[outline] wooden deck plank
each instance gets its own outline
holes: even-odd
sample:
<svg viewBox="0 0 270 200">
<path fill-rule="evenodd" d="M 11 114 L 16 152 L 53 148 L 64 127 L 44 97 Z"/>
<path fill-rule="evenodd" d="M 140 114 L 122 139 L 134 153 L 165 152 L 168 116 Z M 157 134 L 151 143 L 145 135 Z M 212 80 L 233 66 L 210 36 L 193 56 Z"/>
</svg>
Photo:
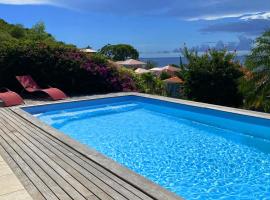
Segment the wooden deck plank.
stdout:
<svg viewBox="0 0 270 200">
<path fill-rule="evenodd" d="M 35 172 L 35 173 L 39 175 L 42 180 L 48 185 L 50 185 L 50 189 L 56 194 L 59 199 L 73 199 L 65 192 L 64 192 L 62 188 L 56 183 L 54 179 L 50 176 L 36 163 L 34 158 L 30 157 L 18 144 L 9 137 L 10 133 L 4 126 L 4 124 L 0 122 L 1 129 L 3 132 L 3 134 L 1 134 L 2 137 L 16 152 L 27 164 L 31 166 L 31 167 Z M 48 166 L 45 170 L 49 170 Z"/>
<path fill-rule="evenodd" d="M 1 145 L 4 149 L 4 150 L 8 152 L 11 157 L 15 159 L 18 164 L 23 170 L 24 172 L 35 185 L 38 189 L 44 198 L 54 200 L 59 200 L 56 195 L 52 192 L 51 188 L 49 188 L 43 181 L 45 180 L 39 177 L 41 176 L 36 175 L 36 173 L 32 170 L 18 153 L 8 144 L 2 136 L 5 134 L 0 128 L 0 130 Z"/>
<path fill-rule="evenodd" d="M 54 150 L 53 152 L 59 156 L 59 158 L 60 158 L 71 164 L 71 166 L 83 173 L 88 173 L 87 170 L 91 171 L 95 176 L 100 178 L 102 180 L 107 184 L 114 186 L 114 187 L 118 185 L 117 190 L 129 199 L 152 199 L 141 192 L 136 190 L 135 195 L 134 193 L 130 191 L 130 189 L 134 191 L 130 185 L 126 184 L 123 183 L 126 183 L 120 179 L 116 177 L 112 178 L 114 176 L 107 176 L 109 173 L 104 174 L 105 170 L 103 168 L 103 172 L 100 171 L 85 161 L 88 159 L 83 160 L 79 157 L 73 153 L 69 151 L 60 146 L 64 144 L 56 143 L 54 140 L 56 139 L 50 138 L 48 140 L 48 135 L 46 136 L 45 137 L 44 133 L 39 133 L 42 131 L 35 129 L 33 129 L 31 136 L 33 137 L 40 142 L 40 144 L 44 145 L 49 149 Z M 128 189 L 122 186 L 120 183 L 124 184 L 125 186 L 129 186 Z M 21 125 L 20 123 L 20 128 L 25 128 L 22 123 Z M 136 194 L 138 195 L 140 196 L 136 196 Z M 65 156 L 68 155 L 69 157 Z M 29 125 L 28 128 L 29 130 Z M 114 180 L 116 179 L 117 181 Z"/>
<path fill-rule="evenodd" d="M 43 170 L 46 174 L 48 176 L 59 186 L 65 195 L 66 200 L 67 199 L 72 199 L 85 200 L 86 198 L 82 195 L 73 187 L 74 185 L 75 187 L 77 186 L 77 182 L 76 182 L 71 178 L 69 174 L 68 174 L 61 168 L 57 165 L 53 163 L 51 159 L 46 159 L 46 162 L 41 158 L 46 155 L 39 155 L 39 151 L 34 151 L 30 148 L 22 141 L 18 137 L 14 136 L 20 133 L 16 130 L 9 130 L 7 127 L 10 124 L 6 123 L 1 125 L 6 127 L 6 137 L 9 142 L 14 144 L 14 147 L 16 144 L 16 148 L 20 148 L 21 152 L 20 153 L 30 158 L 35 162 L 37 166 Z M 73 181 L 75 182 L 72 187 L 68 182 L 68 181 Z"/>
<path fill-rule="evenodd" d="M 16 162 L 4 148 L 2 146 L 0 141 L 0 153 L 1 155 L 4 159 L 8 164 L 14 173 L 21 181 L 23 185 L 31 195 L 33 198 L 34 199 L 38 199 L 45 200 L 44 196 L 42 194 L 29 178 L 27 176 L 24 172 Z"/>
<path fill-rule="evenodd" d="M 49 166 L 57 173 L 61 176 L 62 176 L 65 181 L 66 179 L 66 181 L 69 186 L 71 182 L 72 184 L 72 188 L 73 188 L 80 194 L 78 195 L 82 198 L 83 196 L 85 199 L 89 199 L 96 200 L 93 193 L 89 190 L 82 184 L 76 179 L 71 176 L 71 173 L 69 173 L 71 170 L 70 166 L 66 165 L 62 166 L 57 164 L 54 162 L 54 157 L 55 159 L 57 158 L 53 155 L 50 157 L 45 154 L 38 149 L 37 147 L 32 144 L 29 143 L 29 139 L 28 141 L 27 139 L 22 137 L 18 132 L 13 132 L 16 137 L 23 142 L 28 144 L 27 146 L 35 152 L 37 156 L 44 159 Z M 79 199 L 78 197 L 74 197 L 74 199 Z M 72 192 L 73 189 L 71 190 L 67 190 Z M 72 173 L 75 173 L 73 170 Z"/>
<path fill-rule="evenodd" d="M 51 159 L 48 157 L 53 157 L 60 164 L 63 169 L 68 170 L 71 175 L 76 175 L 78 181 L 83 181 L 82 184 L 89 188 L 91 192 L 92 191 L 98 192 L 98 196 L 101 198 L 105 199 L 113 199 L 101 190 L 104 189 L 114 193 L 112 196 L 116 199 L 128 199 L 124 197 L 117 192 L 116 191 L 112 191 L 112 188 L 110 188 L 91 174 L 86 170 L 85 169 L 81 169 L 82 167 L 74 162 L 68 157 L 64 154 L 58 151 L 57 150 L 54 146 L 50 145 L 46 145 L 46 141 L 41 139 L 36 136 L 37 132 L 38 131 L 34 131 L 29 127 L 28 126 L 28 130 L 20 131 L 21 133 L 24 132 L 24 142 L 27 143 L 30 141 L 36 144 L 37 149 L 35 150 L 40 151 L 41 151 L 47 154 L 44 156 L 48 158 L 46 159 Z M 92 181 L 99 182 L 102 189 L 99 188 L 90 181 L 92 178 Z M 8 115 L 6 115 L 9 120 L 9 124 L 11 121 Z M 25 128 L 23 125 L 20 125 L 20 128 Z M 79 170 L 82 174 L 78 173 Z M 133 198 L 130 195 L 129 198 Z M 19 127 L 13 127 L 15 128 L 19 128 Z M 47 139 L 48 141 L 48 138 L 44 138 Z M 88 177 L 89 179 L 85 178 Z M 54 150 L 56 151 L 51 151 Z"/>
<path fill-rule="evenodd" d="M 38 189 L 33 183 L 27 176 L 24 172 L 16 162 L 4 148 L 2 146 L 0 141 L 0 154 L 4 159 L 14 173 L 19 179 L 28 192 L 33 198 L 34 199 L 45 200 L 44 196 L 41 193 Z"/>
</svg>

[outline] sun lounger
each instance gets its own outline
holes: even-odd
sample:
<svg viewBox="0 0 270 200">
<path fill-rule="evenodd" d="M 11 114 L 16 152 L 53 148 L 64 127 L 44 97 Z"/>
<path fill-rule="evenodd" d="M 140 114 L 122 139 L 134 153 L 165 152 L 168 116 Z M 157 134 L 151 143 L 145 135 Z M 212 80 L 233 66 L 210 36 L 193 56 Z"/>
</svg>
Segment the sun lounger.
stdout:
<svg viewBox="0 0 270 200">
<path fill-rule="evenodd" d="M 27 92 L 31 93 L 42 92 L 46 94 L 53 100 L 58 100 L 67 98 L 66 94 L 64 92 L 57 88 L 53 88 L 51 87 L 44 89 L 39 87 L 35 81 L 34 81 L 30 75 L 27 75 L 23 76 L 16 76 L 16 78 Z"/>
<path fill-rule="evenodd" d="M 2 102 L 3 106 L 7 107 L 12 106 L 23 104 L 23 99 L 16 93 L 6 88 L 1 88 L 0 91 L 0 99 Z"/>
</svg>

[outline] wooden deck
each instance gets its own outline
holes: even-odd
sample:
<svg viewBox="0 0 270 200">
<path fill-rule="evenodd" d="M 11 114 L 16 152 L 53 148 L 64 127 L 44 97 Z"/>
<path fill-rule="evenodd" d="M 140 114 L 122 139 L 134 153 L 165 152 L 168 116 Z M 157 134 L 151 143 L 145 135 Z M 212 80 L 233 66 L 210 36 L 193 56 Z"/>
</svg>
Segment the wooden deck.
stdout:
<svg viewBox="0 0 270 200">
<path fill-rule="evenodd" d="M 19 109 L 0 108 L 0 153 L 5 160 L 17 176 L 33 199 L 64 200 L 74 199 L 75 200 L 111 200 L 115 199 L 120 200 L 151 200 L 155 199 L 166 200 L 179 200 L 179 197 L 123 167 L 93 151 L 74 141 L 70 141 L 64 134 L 58 133 L 44 125 L 35 123 L 20 113 Z"/>
</svg>

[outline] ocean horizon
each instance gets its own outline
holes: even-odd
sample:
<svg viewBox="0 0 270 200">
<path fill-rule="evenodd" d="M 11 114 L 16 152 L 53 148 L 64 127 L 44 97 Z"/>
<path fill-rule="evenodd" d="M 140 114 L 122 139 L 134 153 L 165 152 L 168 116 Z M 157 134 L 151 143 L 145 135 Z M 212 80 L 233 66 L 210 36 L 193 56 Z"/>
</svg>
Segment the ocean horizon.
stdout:
<svg viewBox="0 0 270 200">
<path fill-rule="evenodd" d="M 146 62 L 149 61 L 156 63 L 157 66 L 160 67 L 161 67 L 172 64 L 179 65 L 180 63 L 180 57 L 154 57 L 152 58 L 140 58 L 140 61 Z M 244 63 L 246 59 L 246 55 L 240 55 L 242 56 L 237 56 L 235 59 L 235 60 L 240 62 L 241 64 L 245 64 Z M 181 59 L 183 64 L 187 64 L 188 63 L 186 58 L 182 57 Z"/>
</svg>

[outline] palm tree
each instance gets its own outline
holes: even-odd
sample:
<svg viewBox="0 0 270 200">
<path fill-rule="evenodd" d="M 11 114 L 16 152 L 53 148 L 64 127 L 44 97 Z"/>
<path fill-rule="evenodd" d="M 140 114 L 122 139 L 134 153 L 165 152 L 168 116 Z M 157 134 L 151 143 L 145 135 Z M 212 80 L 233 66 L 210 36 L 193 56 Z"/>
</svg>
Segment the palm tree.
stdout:
<svg viewBox="0 0 270 200">
<path fill-rule="evenodd" d="M 246 63 L 246 68 L 251 72 L 249 76 L 245 76 L 245 77 L 241 82 L 240 87 L 245 97 L 245 106 L 252 109 L 261 110 L 268 112 L 270 111 L 270 30 L 264 32 L 261 36 L 256 39 L 255 47 L 252 49 L 251 54 L 247 58 Z"/>
</svg>

